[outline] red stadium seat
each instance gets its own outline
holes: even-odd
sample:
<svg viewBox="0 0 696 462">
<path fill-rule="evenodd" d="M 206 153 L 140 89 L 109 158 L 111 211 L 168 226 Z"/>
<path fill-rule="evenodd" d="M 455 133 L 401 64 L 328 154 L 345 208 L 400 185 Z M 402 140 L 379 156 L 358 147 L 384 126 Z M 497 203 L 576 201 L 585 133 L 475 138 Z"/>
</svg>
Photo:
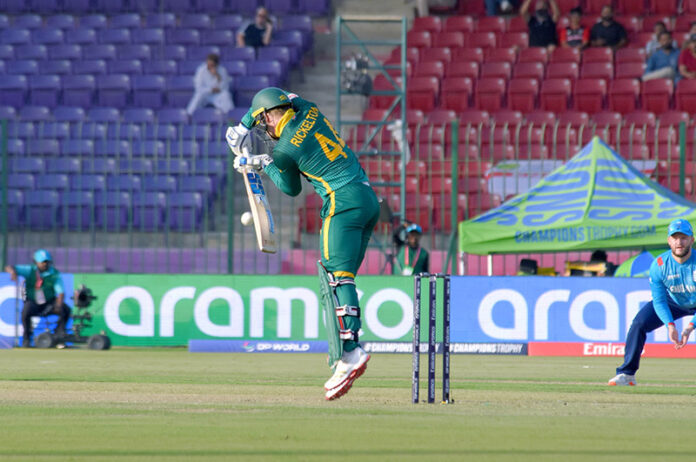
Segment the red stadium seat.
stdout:
<svg viewBox="0 0 696 462">
<path fill-rule="evenodd" d="M 685 111 L 691 114 L 696 113 L 696 80 L 686 79 L 682 79 L 678 82 L 675 96 L 676 110 Z"/>
<path fill-rule="evenodd" d="M 471 61 L 467 61 L 455 60 L 447 65 L 446 70 L 446 77 L 466 77 L 470 78 L 474 81 L 478 79 L 480 71 L 478 63 Z"/>
<path fill-rule="evenodd" d="M 528 24 L 523 17 L 519 16 L 515 16 L 510 19 L 507 28 L 508 33 L 524 32 L 528 32 L 529 29 Z"/>
<path fill-rule="evenodd" d="M 617 50 L 615 54 L 615 62 L 617 65 L 623 63 L 632 62 L 645 63 L 646 59 L 646 53 L 644 48 L 622 48 Z"/>
<path fill-rule="evenodd" d="M 608 97 L 610 110 L 625 114 L 635 111 L 638 106 L 638 100 L 640 93 L 640 84 L 638 80 L 632 79 L 617 79 L 610 82 Z"/>
<path fill-rule="evenodd" d="M 663 22 L 669 31 L 679 30 L 673 27 L 673 21 L 670 15 L 674 12 L 667 14 L 654 14 L 643 18 L 642 32 L 654 32 L 654 27 L 655 23 L 659 22 Z"/>
<path fill-rule="evenodd" d="M 676 13 L 679 0 L 650 0 L 650 10 L 652 14 L 661 15 L 672 15 Z"/>
<path fill-rule="evenodd" d="M 440 61 L 431 61 L 427 62 L 422 62 L 417 66 L 413 77 L 424 77 L 433 76 L 439 79 L 443 78 L 445 74 L 445 65 Z"/>
<path fill-rule="evenodd" d="M 642 87 L 642 103 L 643 109 L 659 114 L 668 111 L 671 107 L 672 98 L 674 91 L 672 79 L 655 79 L 643 82 Z"/>
<path fill-rule="evenodd" d="M 481 66 L 480 79 L 491 78 L 499 78 L 509 80 L 511 76 L 512 72 L 512 67 L 510 63 L 506 62 L 486 62 Z"/>
<path fill-rule="evenodd" d="M 486 50 L 486 62 L 506 62 L 512 65 L 517 61 L 517 53 L 515 48 L 495 48 Z"/>
<path fill-rule="evenodd" d="M 392 78 L 396 78 L 401 76 L 401 61 L 398 57 L 397 59 L 393 58 L 389 58 L 384 64 L 386 65 L 393 66 L 392 68 L 385 70 Z M 406 74 L 409 78 L 412 74 L 414 65 L 410 62 L 406 61 Z"/>
<path fill-rule="evenodd" d="M 545 69 L 543 64 L 539 62 L 519 62 L 513 69 L 513 76 L 516 78 L 533 78 L 539 81 L 543 80 L 544 74 Z"/>
<path fill-rule="evenodd" d="M 607 85 L 606 80 L 600 79 L 585 78 L 579 80 L 575 83 L 574 98 L 574 109 L 592 114 L 603 110 L 605 97 L 607 92 Z"/>
<path fill-rule="evenodd" d="M 418 109 L 406 109 L 406 123 L 409 125 L 413 125 L 420 124 L 425 122 L 425 113 Z"/>
<path fill-rule="evenodd" d="M 642 160 L 650 158 L 650 153 L 649 149 L 645 144 L 635 143 L 629 144 L 620 144 L 616 146 L 616 150 L 619 155 L 628 160 Z"/>
<path fill-rule="evenodd" d="M 582 53 L 582 60 L 583 66 L 588 63 L 612 63 L 614 58 L 612 49 L 608 47 L 593 47 L 585 49 Z"/>
<path fill-rule="evenodd" d="M 445 63 L 448 63 L 452 61 L 452 53 L 450 48 L 444 47 L 432 47 L 427 49 L 423 49 L 422 58 L 421 56 L 420 62 L 441 61 Z"/>
<path fill-rule="evenodd" d="M 642 128 L 647 127 L 655 127 L 657 122 L 656 121 L 656 117 L 654 113 L 647 111 L 634 111 L 624 115 L 624 123 L 625 127 L 633 126 Z"/>
<path fill-rule="evenodd" d="M 622 117 L 620 113 L 609 111 L 602 111 L 604 112 L 599 112 L 592 115 L 590 121 L 594 124 L 599 127 L 613 127 L 615 128 L 621 125 L 622 121 Z"/>
<path fill-rule="evenodd" d="M 675 20 L 675 26 L 673 30 L 675 32 L 689 32 L 691 25 L 691 23 L 696 21 L 696 14 L 692 13 L 688 14 L 682 14 L 677 16 Z"/>
<path fill-rule="evenodd" d="M 477 193 L 483 193 L 487 192 L 487 188 L 486 179 L 479 177 L 464 177 L 458 180 L 458 189 L 460 193 L 468 194 Z"/>
<path fill-rule="evenodd" d="M 529 37 L 527 32 L 508 32 L 499 36 L 500 40 L 499 46 L 506 47 L 513 47 L 524 48 L 528 46 L 529 42 Z"/>
<path fill-rule="evenodd" d="M 565 111 L 558 114 L 558 120 L 559 126 L 567 127 L 568 126 L 576 129 L 581 127 L 585 127 L 589 125 L 590 118 L 588 114 L 584 112 L 572 111 Z"/>
<path fill-rule="evenodd" d="M 622 14 L 633 15 L 641 15 L 645 13 L 645 5 L 644 0 L 618 0 L 617 10 Z"/>
<path fill-rule="evenodd" d="M 457 118 L 457 114 L 454 110 L 442 109 L 436 109 L 427 114 L 426 119 L 427 123 L 443 125 L 448 123 L 452 121 Z"/>
<path fill-rule="evenodd" d="M 637 16 L 631 15 L 627 15 L 615 16 L 615 20 L 625 27 L 629 40 L 635 34 L 641 32 L 642 23 L 641 19 Z M 630 1 L 643 1 L 641 0 L 627 0 Z"/>
<path fill-rule="evenodd" d="M 383 95 L 374 95 L 370 97 L 370 106 L 374 108 L 379 108 L 386 109 L 390 106 L 395 98 L 395 96 Z M 395 91 L 395 89 L 391 82 L 383 75 L 377 75 L 373 83 L 373 91 Z M 395 83 L 400 84 L 402 79 L 397 78 Z"/>
<path fill-rule="evenodd" d="M 480 127 L 478 126 L 487 127 L 490 123 L 490 115 L 488 111 L 482 110 L 469 109 L 469 110 L 464 111 L 459 114 L 460 123 L 464 126 L 469 125 L 473 127 Z"/>
<path fill-rule="evenodd" d="M 475 21 L 475 32 L 489 32 L 502 33 L 506 31 L 506 27 L 505 18 L 498 16 L 485 16 L 487 17 L 482 17 Z"/>
<path fill-rule="evenodd" d="M 502 126 L 515 127 L 521 125 L 523 122 L 523 116 L 522 112 L 515 110 L 501 110 L 492 114 L 492 118 L 497 126 Z"/>
<path fill-rule="evenodd" d="M 427 31 L 422 31 L 412 30 L 407 33 L 407 47 L 428 48 L 432 46 L 432 38 L 431 33 Z"/>
<path fill-rule="evenodd" d="M 504 79 L 498 78 L 489 78 L 485 79 L 481 78 L 477 83 L 475 93 L 475 106 L 479 109 L 494 112 L 502 108 L 506 88 Z"/>
<path fill-rule="evenodd" d="M 488 48 L 495 48 L 497 45 L 496 34 L 492 32 L 476 32 L 468 34 L 465 36 L 468 47 L 477 47 L 485 49 Z"/>
<path fill-rule="evenodd" d="M 645 72 L 646 65 L 642 62 L 622 62 L 624 63 L 617 64 L 615 78 L 618 79 L 640 79 Z"/>
<path fill-rule="evenodd" d="M 501 205 L 501 199 L 498 195 L 494 195 L 486 193 L 479 194 L 467 195 L 467 209 L 469 213 L 469 217 L 477 216 L 486 211 Z"/>
<path fill-rule="evenodd" d="M 464 33 L 460 32 L 452 31 L 445 31 L 434 34 L 433 39 L 433 46 L 438 47 L 452 47 L 450 48 L 463 47 L 465 44 L 465 37 Z"/>
<path fill-rule="evenodd" d="M 696 0 L 683 0 L 682 5 L 683 11 L 686 13 L 692 13 L 696 14 Z"/>
<path fill-rule="evenodd" d="M 533 47 L 529 48 L 526 48 L 519 50 L 518 63 L 539 62 L 545 65 L 548 61 L 549 58 L 548 53 L 546 48 L 538 47 Z"/>
<path fill-rule="evenodd" d="M 580 70 L 580 77 L 584 79 L 603 79 L 608 82 L 614 78 L 613 64 L 609 62 L 592 62 L 588 63 L 583 63 Z"/>
<path fill-rule="evenodd" d="M 469 47 L 459 48 L 454 50 L 454 61 L 469 61 L 477 63 L 482 64 L 484 60 L 484 56 L 483 49 L 478 47 L 468 48 Z"/>
<path fill-rule="evenodd" d="M 556 2 L 562 15 L 565 15 L 569 13 L 572 9 L 577 7 L 581 3 L 577 0 L 556 0 Z"/>
<path fill-rule="evenodd" d="M 414 19 L 413 24 L 411 30 L 419 31 L 438 32 L 442 30 L 442 19 L 438 16 L 427 16 L 423 17 L 418 17 Z"/>
<path fill-rule="evenodd" d="M 406 60 L 414 64 L 418 63 L 420 59 L 420 48 L 410 47 L 412 48 L 406 48 Z M 394 48 L 390 54 L 390 57 L 388 61 L 393 62 L 400 62 L 401 56 L 401 48 L 399 47 Z"/>
<path fill-rule="evenodd" d="M 551 54 L 550 59 L 550 63 L 566 63 L 570 62 L 579 64 L 581 60 L 581 55 L 580 51 L 576 48 L 572 48 L 558 47 Z"/>
<path fill-rule="evenodd" d="M 492 163 L 496 163 L 502 161 L 515 159 L 515 150 L 513 145 L 510 142 L 502 144 L 490 144 L 482 147 L 481 158 Z"/>
<path fill-rule="evenodd" d="M 586 10 L 582 11 L 589 16 L 600 13 L 602 8 L 606 5 L 612 2 L 605 0 L 585 0 L 585 4 Z"/>
<path fill-rule="evenodd" d="M 472 79 L 465 77 L 447 77 L 442 80 L 441 97 L 441 107 L 445 109 L 450 109 L 459 112 L 466 110 L 470 107 L 469 102 L 473 93 L 473 86 Z"/>
<path fill-rule="evenodd" d="M 531 78 L 514 78 L 509 83 L 507 103 L 508 102 L 509 109 L 527 112 L 535 110 L 537 98 L 539 91 L 539 85 L 538 80 Z"/>
<path fill-rule="evenodd" d="M 526 114 L 525 117 L 527 124 L 532 125 L 536 127 L 542 127 L 551 126 L 555 125 L 557 116 L 553 112 L 547 111 L 539 110 L 537 111 L 532 111 Z"/>
<path fill-rule="evenodd" d="M 553 63 L 548 64 L 546 68 L 546 79 L 568 79 L 574 81 L 578 79 L 579 75 L 579 67 L 577 63 L 566 62 L 562 63 Z"/>
<path fill-rule="evenodd" d="M 678 127 L 682 121 L 688 126 L 690 123 L 690 118 L 689 113 L 680 111 L 668 111 L 659 115 L 659 120 L 660 126 L 671 126 Z"/>
<path fill-rule="evenodd" d="M 543 110 L 556 112 L 558 113 L 567 110 L 572 92 L 572 85 L 570 79 L 547 79 L 542 82 L 540 94 L 540 106 Z"/>
<path fill-rule="evenodd" d="M 460 16 L 450 16 L 445 19 L 444 27 L 443 30 L 449 32 L 462 32 L 466 33 L 473 32 L 474 28 L 474 22 L 471 16 L 458 15 Z"/>
<path fill-rule="evenodd" d="M 648 42 L 650 42 L 654 37 L 654 32 L 642 32 L 634 35 L 629 45 L 633 48 L 645 48 Z"/>
<path fill-rule="evenodd" d="M 435 108 L 439 91 L 439 80 L 435 77 L 415 77 L 410 80 L 407 89 L 407 95 L 408 107 L 411 109 L 419 109 L 428 112 Z"/>
<path fill-rule="evenodd" d="M 614 144 L 616 140 L 617 129 L 622 125 L 622 117 L 619 113 L 608 111 L 604 111 L 592 115 L 590 119 L 590 126 L 587 130 L 583 130 L 581 134 L 582 137 L 581 142 L 586 143 L 590 141 L 595 134 L 601 138 L 607 143 Z"/>
</svg>

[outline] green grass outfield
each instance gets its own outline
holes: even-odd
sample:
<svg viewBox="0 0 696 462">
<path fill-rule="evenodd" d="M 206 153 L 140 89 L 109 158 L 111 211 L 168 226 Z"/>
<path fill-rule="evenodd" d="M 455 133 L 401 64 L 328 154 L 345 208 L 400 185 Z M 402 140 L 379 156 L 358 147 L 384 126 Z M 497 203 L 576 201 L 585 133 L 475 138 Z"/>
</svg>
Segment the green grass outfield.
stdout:
<svg viewBox="0 0 696 462">
<path fill-rule="evenodd" d="M 692 360 L 645 359 L 637 388 L 612 388 L 605 386 L 618 362 L 613 358 L 553 358 L 485 356 L 452 356 L 454 405 L 410 404 L 410 355 L 374 355 L 365 374 L 347 396 L 335 402 L 324 402 L 322 385 L 329 372 L 323 355 L 275 354 L 193 354 L 181 349 L 117 349 L 104 352 L 80 350 L 0 350 L 0 461 L 56 461 L 141 461 L 275 460 L 428 461 L 434 460 L 579 461 L 693 460 L 696 407 L 696 363 Z"/>
</svg>

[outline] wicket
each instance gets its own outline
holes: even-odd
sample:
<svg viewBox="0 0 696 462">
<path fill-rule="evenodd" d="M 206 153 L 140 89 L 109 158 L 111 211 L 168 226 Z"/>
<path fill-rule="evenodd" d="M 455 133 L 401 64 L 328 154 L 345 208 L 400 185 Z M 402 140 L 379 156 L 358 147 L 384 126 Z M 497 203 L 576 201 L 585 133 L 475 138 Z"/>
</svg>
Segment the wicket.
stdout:
<svg viewBox="0 0 696 462">
<path fill-rule="evenodd" d="M 424 278 L 429 280 L 428 313 L 428 394 L 427 403 L 435 403 L 435 372 L 436 350 L 436 326 L 437 316 L 436 312 L 437 300 L 437 279 L 443 279 L 443 327 L 442 356 L 443 360 L 442 369 L 442 404 L 450 403 L 450 275 L 439 273 L 421 273 L 414 276 L 413 349 L 412 367 L 413 371 L 412 382 L 412 403 L 419 403 L 420 355 L 420 327 L 422 307 L 421 298 L 421 283 Z"/>
</svg>

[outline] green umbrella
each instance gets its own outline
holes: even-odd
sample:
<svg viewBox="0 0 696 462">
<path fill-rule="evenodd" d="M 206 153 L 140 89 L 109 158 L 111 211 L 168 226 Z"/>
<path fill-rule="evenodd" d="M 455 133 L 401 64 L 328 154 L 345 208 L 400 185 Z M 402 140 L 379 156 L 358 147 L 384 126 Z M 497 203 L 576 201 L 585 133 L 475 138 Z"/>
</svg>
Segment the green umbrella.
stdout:
<svg viewBox="0 0 696 462">
<path fill-rule="evenodd" d="M 666 251 L 666 249 L 656 249 L 654 250 L 646 250 L 624 261 L 616 270 L 614 274 L 615 277 L 649 277 L 649 270 L 654 258 Z"/>
</svg>

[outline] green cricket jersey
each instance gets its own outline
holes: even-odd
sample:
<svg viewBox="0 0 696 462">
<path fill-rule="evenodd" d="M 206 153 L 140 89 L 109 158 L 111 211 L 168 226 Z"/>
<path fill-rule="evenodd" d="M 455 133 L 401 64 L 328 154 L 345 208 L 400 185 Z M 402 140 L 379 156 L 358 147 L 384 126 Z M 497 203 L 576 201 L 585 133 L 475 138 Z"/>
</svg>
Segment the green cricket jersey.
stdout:
<svg viewBox="0 0 696 462">
<path fill-rule="evenodd" d="M 31 265 L 14 265 L 15 270 L 18 275 L 25 278 L 26 293 L 27 299 L 40 304 L 50 301 L 58 295 L 64 293 L 64 288 L 62 279 L 58 270 L 51 266 L 44 272 L 39 272 L 37 266 L 33 264 Z M 39 289 L 43 292 L 42 297 L 37 297 L 36 293 Z"/>
</svg>

